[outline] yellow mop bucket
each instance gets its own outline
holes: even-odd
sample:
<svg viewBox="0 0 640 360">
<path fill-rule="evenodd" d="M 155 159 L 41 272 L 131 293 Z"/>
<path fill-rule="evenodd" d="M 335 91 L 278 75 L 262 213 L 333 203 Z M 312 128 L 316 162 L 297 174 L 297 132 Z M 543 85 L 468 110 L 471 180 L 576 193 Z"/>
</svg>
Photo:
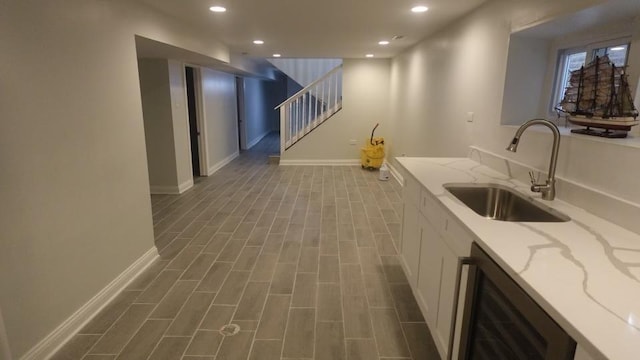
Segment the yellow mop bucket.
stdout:
<svg viewBox="0 0 640 360">
<path fill-rule="evenodd" d="M 383 163 L 385 155 L 384 148 L 384 137 L 374 137 L 375 130 L 380 124 L 376 124 L 372 131 L 370 139 L 368 139 L 366 146 L 363 148 L 361 148 L 361 164 L 362 168 L 371 169 L 377 169 L 381 167 Z"/>
</svg>

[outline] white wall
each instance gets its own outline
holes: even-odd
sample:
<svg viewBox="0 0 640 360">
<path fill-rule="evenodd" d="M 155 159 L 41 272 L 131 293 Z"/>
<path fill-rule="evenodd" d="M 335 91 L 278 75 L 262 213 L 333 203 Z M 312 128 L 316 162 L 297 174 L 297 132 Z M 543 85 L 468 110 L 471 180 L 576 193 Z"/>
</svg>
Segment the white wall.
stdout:
<svg viewBox="0 0 640 360">
<path fill-rule="evenodd" d="M 364 146 L 365 140 L 369 139 L 372 130 L 376 123 L 380 123 L 380 127 L 376 131 L 376 136 L 382 136 L 390 139 L 389 103 L 390 61 L 386 59 L 344 59 L 343 67 L 343 109 L 285 152 L 282 156 L 281 160 L 352 160 L 360 158 L 360 148 Z M 349 145 L 352 139 L 357 141 L 357 145 Z M 394 117 L 392 121 L 398 120 Z"/>
<path fill-rule="evenodd" d="M 138 64 L 143 112 L 145 137 L 149 177 L 151 192 L 178 192 L 179 185 L 177 177 L 171 99 L 169 89 L 169 80 L 168 61 L 164 59 L 139 59 Z"/>
<path fill-rule="evenodd" d="M 263 80 L 255 78 L 244 78 L 245 120 L 246 137 L 247 147 L 249 148 L 271 131 L 271 127 L 269 123 L 269 112 L 268 105 L 265 101 L 268 95 Z"/>
<path fill-rule="evenodd" d="M 533 3 L 496 0 L 489 2 L 473 12 L 393 59 L 391 84 L 392 112 L 394 120 L 393 137 L 394 141 L 393 156 L 465 156 L 468 145 L 482 143 L 492 144 L 500 137 L 496 132 L 508 133 L 513 130 L 500 128 L 500 115 L 504 87 L 508 46 L 511 30 L 527 27 L 558 14 L 564 14 L 589 5 L 597 1 L 574 0 L 561 2 L 541 1 Z M 466 121 L 468 112 L 474 112 L 474 121 L 470 123 Z"/>
<path fill-rule="evenodd" d="M 189 124 L 188 113 L 186 102 L 185 68 L 183 63 L 179 61 L 170 59 L 168 62 L 169 86 L 171 102 L 171 112 L 174 138 L 176 170 L 180 193 L 181 193 L 193 186 L 193 179 Z"/>
<path fill-rule="evenodd" d="M 278 76 L 275 80 L 265 80 L 257 78 L 244 77 L 245 120 L 247 144 L 249 148 L 255 144 L 271 131 L 279 130 L 279 112 L 273 109 L 286 99 L 286 78 L 282 76 Z"/>
<path fill-rule="evenodd" d="M 547 62 L 550 58 L 550 49 L 551 45 L 549 40 L 512 35 L 509 44 L 507 66 L 501 117 L 501 124 L 519 125 L 528 120 L 534 118 L 545 118 L 549 108 L 549 97 L 543 98 L 545 79 L 548 67 Z M 558 57 L 555 53 L 553 58 Z"/>
<path fill-rule="evenodd" d="M 0 153 L 2 214 L 0 222 L 0 304 L 12 353 L 17 359 L 35 345 L 145 253 L 154 246 L 146 155 L 134 33 L 223 60 L 228 59 L 228 49 L 205 33 L 130 1 L 64 0 L 44 1 L 2 1 L 0 16 Z"/>
<path fill-rule="evenodd" d="M 4 324 L 1 307 L 0 309 L 0 358 L 5 359 L 11 359 L 11 354 Z"/>
<path fill-rule="evenodd" d="M 238 153 L 237 105 L 235 82 L 235 76 L 233 75 L 204 68 L 201 68 L 202 84 L 204 102 L 203 105 L 205 120 L 205 129 L 207 136 L 207 163 L 208 173 L 211 174 L 218 169 Z"/>
<path fill-rule="evenodd" d="M 182 193 L 193 186 L 188 110 L 186 106 L 185 67 L 183 63 L 175 60 L 159 59 L 139 59 L 139 70 L 147 155 L 151 193 Z"/>
<path fill-rule="evenodd" d="M 273 58 L 267 60 L 269 61 L 288 76 L 304 87 L 305 87 L 321 77 L 342 63 L 343 59 L 318 59 L 296 58 Z"/>
<path fill-rule="evenodd" d="M 575 32 L 572 32 L 549 40 L 550 46 L 549 57 L 539 63 L 547 65 L 544 86 L 541 92 L 541 99 L 547 99 L 551 98 L 554 85 L 557 57 L 558 52 L 564 49 L 569 49 L 579 47 L 583 47 L 587 44 L 595 47 L 606 46 L 611 46 L 601 44 L 612 40 L 621 39 L 630 41 L 631 43 L 627 60 L 629 65 L 626 71 L 629 76 L 630 87 L 633 91 L 639 83 L 640 77 L 640 17 L 636 15 L 634 19 L 632 14 L 628 14 L 629 17 L 623 21 L 618 20 L 614 22 L 599 25 Z M 636 92 L 636 106 L 640 108 L 640 93 Z M 636 137 L 640 134 L 640 129 L 636 126 L 632 132 Z M 546 104 L 541 104 L 541 113 L 548 109 L 548 100 Z"/>
<path fill-rule="evenodd" d="M 465 156 L 477 133 L 491 124 L 499 124 L 499 119 L 506 64 L 506 51 L 509 35 L 509 23 L 498 7 L 486 6 L 393 59 L 391 87 L 393 128 L 392 156 Z M 474 123 L 466 122 L 468 112 L 474 112 Z"/>
<path fill-rule="evenodd" d="M 517 153 L 506 152 L 505 148 L 516 130 L 515 126 L 502 126 L 500 122 L 510 30 L 517 29 L 587 6 L 590 2 L 581 1 L 529 4 L 523 2 L 495 1 L 486 4 L 469 15 L 393 59 L 392 68 L 392 111 L 393 137 L 392 156 L 466 156 L 471 145 L 546 172 L 550 155 L 551 137 L 546 130 L 531 130 L 524 135 Z M 557 173 L 560 178 L 619 198 L 637 209 L 640 205 L 640 189 L 637 185 L 640 170 L 634 166 L 640 156 L 640 142 L 638 138 L 627 140 L 604 140 L 588 136 L 568 135 L 562 137 Z M 632 51 L 640 51 L 637 27 L 632 42 Z M 475 113 L 473 123 L 466 122 L 465 115 L 469 110 Z M 584 202 L 580 205 L 588 208 L 596 205 Z M 559 190 L 558 197 L 563 199 L 563 193 Z M 606 212 L 600 211 L 601 216 L 606 217 Z"/>
</svg>

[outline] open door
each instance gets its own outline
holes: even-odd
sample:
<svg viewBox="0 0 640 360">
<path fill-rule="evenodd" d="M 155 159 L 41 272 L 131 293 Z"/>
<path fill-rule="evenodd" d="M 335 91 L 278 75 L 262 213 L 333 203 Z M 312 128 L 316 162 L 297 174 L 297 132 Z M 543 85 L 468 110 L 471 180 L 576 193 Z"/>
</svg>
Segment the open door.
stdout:
<svg viewBox="0 0 640 360">
<path fill-rule="evenodd" d="M 240 150 L 247 150 L 246 137 L 246 129 L 245 114 L 244 81 L 241 77 L 236 77 L 236 85 L 237 107 L 238 131 L 238 141 Z"/>
<path fill-rule="evenodd" d="M 191 155 L 193 177 L 207 176 L 206 153 L 204 127 L 201 120 L 201 114 L 199 106 L 199 99 L 201 99 L 201 93 L 199 85 L 199 73 L 197 69 L 189 66 L 185 66 L 185 77 L 187 101 L 187 108 L 188 112 Z"/>
</svg>

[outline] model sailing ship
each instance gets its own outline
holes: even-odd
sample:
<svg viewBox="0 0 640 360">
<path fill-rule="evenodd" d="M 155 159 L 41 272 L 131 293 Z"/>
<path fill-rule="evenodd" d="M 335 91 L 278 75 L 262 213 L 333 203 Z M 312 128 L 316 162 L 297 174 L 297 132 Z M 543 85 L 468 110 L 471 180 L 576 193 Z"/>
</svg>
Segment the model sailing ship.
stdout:
<svg viewBox="0 0 640 360">
<path fill-rule="evenodd" d="M 573 129 L 571 132 L 612 138 L 624 138 L 631 127 L 638 124 L 638 112 L 634 106 L 628 82 L 628 76 L 625 71 L 626 66 L 615 66 L 607 56 L 595 58 L 592 62 L 572 72 L 563 99 L 560 103 L 558 109 L 562 112 L 567 113 L 569 122 L 586 127 L 585 129 Z M 599 131 L 591 128 L 604 129 Z"/>
</svg>

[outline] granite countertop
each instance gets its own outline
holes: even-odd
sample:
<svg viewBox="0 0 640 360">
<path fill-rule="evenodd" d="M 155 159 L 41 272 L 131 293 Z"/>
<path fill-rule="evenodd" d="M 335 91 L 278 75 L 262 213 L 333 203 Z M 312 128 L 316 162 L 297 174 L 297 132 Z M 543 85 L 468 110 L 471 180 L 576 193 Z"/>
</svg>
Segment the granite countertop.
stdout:
<svg viewBox="0 0 640 360">
<path fill-rule="evenodd" d="M 611 359 L 640 359 L 640 236 L 577 207 L 560 200 L 545 201 L 529 190 L 529 186 L 467 158 L 412 158 L 404 157 L 395 159 L 443 204 L 474 236 L 476 242 L 559 324 L 583 347 L 595 357 L 601 356 Z M 571 217 L 571 221 L 562 223 L 504 222 L 484 218 L 475 213 L 442 187 L 447 183 L 495 183 L 507 186 Z"/>
</svg>

